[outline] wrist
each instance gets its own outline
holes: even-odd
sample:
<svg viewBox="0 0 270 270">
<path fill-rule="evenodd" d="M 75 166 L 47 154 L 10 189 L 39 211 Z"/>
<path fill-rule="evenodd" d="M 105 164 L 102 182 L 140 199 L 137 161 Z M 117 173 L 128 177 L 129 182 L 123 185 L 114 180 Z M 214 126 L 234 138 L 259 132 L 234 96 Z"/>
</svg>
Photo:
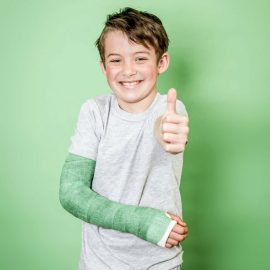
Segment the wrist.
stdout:
<svg viewBox="0 0 270 270">
<path fill-rule="evenodd" d="M 163 239 L 164 235 L 167 231 L 169 226 L 171 223 L 172 219 L 166 215 L 166 213 L 162 211 L 158 210 L 157 214 L 152 218 L 152 220 L 151 224 L 148 228 L 146 237 L 147 239 L 147 241 L 157 244 Z"/>
<path fill-rule="evenodd" d="M 162 247 L 167 247 L 165 246 L 168 238 L 173 228 L 177 223 L 177 221 L 173 220 L 171 220 L 170 224 L 168 226 L 166 231 L 161 239 L 161 240 L 156 244 Z"/>
</svg>

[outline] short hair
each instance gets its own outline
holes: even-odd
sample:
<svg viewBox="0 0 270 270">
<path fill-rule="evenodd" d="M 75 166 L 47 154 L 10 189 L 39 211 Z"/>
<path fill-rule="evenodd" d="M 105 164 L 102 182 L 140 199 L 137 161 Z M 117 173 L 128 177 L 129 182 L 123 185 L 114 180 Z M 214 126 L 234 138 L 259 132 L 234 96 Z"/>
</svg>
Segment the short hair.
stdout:
<svg viewBox="0 0 270 270">
<path fill-rule="evenodd" d="M 160 19 L 156 16 L 150 13 L 146 12 L 139 11 L 130 7 L 126 7 L 118 12 L 107 16 L 107 21 L 106 19 L 105 25 L 99 37 L 96 41 L 95 44 L 98 48 L 102 63 L 105 63 L 105 37 L 108 32 L 117 30 L 122 32 L 127 35 L 128 39 L 138 44 L 140 44 L 148 48 L 151 46 L 155 49 L 155 52 L 157 57 L 157 61 L 159 61 L 161 57 L 168 49 L 169 39 Z"/>
</svg>

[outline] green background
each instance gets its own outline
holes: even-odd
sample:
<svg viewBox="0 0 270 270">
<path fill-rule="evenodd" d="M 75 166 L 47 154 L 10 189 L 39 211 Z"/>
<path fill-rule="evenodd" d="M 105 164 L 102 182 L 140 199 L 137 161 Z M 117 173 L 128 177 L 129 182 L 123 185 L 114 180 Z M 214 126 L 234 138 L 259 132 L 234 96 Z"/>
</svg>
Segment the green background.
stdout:
<svg viewBox="0 0 270 270">
<path fill-rule="evenodd" d="M 107 14 L 116 11 L 121 7 L 130 6 L 156 14 L 162 19 L 171 41 L 170 47 L 171 67 L 160 79 L 159 86 L 160 92 L 165 93 L 173 86 L 178 90 L 178 96 L 186 105 L 190 118 L 190 140 L 185 155 L 181 189 L 183 199 L 184 217 L 189 226 L 190 233 L 184 244 L 184 270 L 208 270 L 269 269 L 270 235 L 269 133 L 270 129 L 269 113 L 270 87 L 269 52 L 269 11 L 270 5 L 268 1 L 192 1 L 89 1 L 37 1 L 1 0 L 0 5 L 0 34 L 1 144 L 1 191 L 0 270 L 31 269 L 39 270 L 58 269 L 69 270 L 77 268 L 81 242 L 81 222 L 66 212 L 61 206 L 58 199 L 59 177 L 81 104 L 88 98 L 110 91 L 100 70 L 98 53 L 94 43 L 102 28 Z"/>
</svg>

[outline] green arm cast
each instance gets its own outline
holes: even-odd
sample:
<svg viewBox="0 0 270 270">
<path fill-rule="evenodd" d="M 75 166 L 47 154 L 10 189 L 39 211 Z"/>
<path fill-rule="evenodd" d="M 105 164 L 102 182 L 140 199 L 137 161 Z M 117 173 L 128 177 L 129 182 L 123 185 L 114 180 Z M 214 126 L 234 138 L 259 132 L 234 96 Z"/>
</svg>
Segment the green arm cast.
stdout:
<svg viewBox="0 0 270 270">
<path fill-rule="evenodd" d="M 160 240 L 169 226 L 171 219 L 166 216 L 165 212 L 158 209 L 147 207 L 123 204 L 118 202 L 112 201 L 103 196 L 102 196 L 95 192 L 90 188 L 91 186 L 95 168 L 95 161 L 84 157 L 69 153 L 63 166 L 60 181 L 59 196 L 60 202 L 64 209 L 76 217 L 86 222 L 105 228 L 133 234 L 140 238 L 157 245 Z"/>
</svg>

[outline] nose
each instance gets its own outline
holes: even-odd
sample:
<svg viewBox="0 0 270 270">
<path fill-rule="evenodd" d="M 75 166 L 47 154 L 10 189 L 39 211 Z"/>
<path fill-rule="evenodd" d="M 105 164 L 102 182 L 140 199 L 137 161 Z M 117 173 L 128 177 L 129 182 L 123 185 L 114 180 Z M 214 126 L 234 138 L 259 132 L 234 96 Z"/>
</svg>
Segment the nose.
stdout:
<svg viewBox="0 0 270 270">
<path fill-rule="evenodd" d="M 137 73 L 136 69 L 135 64 L 130 61 L 125 61 L 123 67 L 123 75 L 129 77 L 130 77 L 136 74 Z"/>
</svg>

